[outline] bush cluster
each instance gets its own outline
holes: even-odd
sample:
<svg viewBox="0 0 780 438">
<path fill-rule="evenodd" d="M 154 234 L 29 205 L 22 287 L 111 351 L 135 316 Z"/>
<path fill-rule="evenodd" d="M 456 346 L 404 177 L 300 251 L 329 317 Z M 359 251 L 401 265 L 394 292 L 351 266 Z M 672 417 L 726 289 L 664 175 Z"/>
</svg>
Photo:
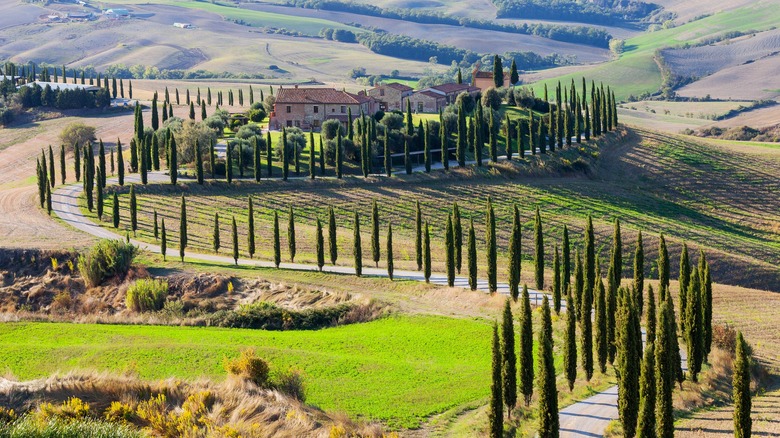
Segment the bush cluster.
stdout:
<svg viewBox="0 0 780 438">
<path fill-rule="evenodd" d="M 126 275 L 138 250 L 135 246 L 120 240 L 101 240 L 96 244 L 85 254 L 80 255 L 78 259 L 78 269 L 88 286 L 97 286 L 105 279 L 112 276 L 122 276 Z"/>
<path fill-rule="evenodd" d="M 244 305 L 236 310 L 222 310 L 209 315 L 208 320 L 209 325 L 234 328 L 248 328 L 268 330 L 311 330 L 331 326 L 345 316 L 353 309 L 353 305 L 345 304 L 315 309 L 307 309 L 298 311 L 285 309 L 269 302 L 261 302 L 253 304 Z"/>
<path fill-rule="evenodd" d="M 130 310 L 138 312 L 155 311 L 161 310 L 165 302 L 165 299 L 168 294 L 168 281 L 159 279 L 140 279 L 128 288 L 126 295 L 126 307 Z"/>
</svg>

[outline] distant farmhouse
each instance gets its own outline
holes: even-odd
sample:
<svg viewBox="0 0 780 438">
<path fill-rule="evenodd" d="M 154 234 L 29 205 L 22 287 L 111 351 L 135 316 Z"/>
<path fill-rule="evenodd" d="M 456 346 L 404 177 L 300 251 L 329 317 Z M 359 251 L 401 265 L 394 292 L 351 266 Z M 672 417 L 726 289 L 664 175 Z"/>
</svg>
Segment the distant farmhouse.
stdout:
<svg viewBox="0 0 780 438">
<path fill-rule="evenodd" d="M 126 9 L 120 9 L 114 8 L 112 9 L 108 9 L 103 12 L 103 15 L 107 18 L 113 20 L 127 19 L 131 16 L 131 12 Z"/>
<path fill-rule="evenodd" d="M 405 109 L 407 99 L 411 104 L 411 110 L 418 113 L 436 113 L 442 110 L 449 105 L 455 103 L 458 95 L 465 92 L 475 97 L 481 92 L 480 88 L 472 86 L 468 84 L 449 83 L 430 87 L 417 91 L 402 100 L 401 107 Z"/>
<path fill-rule="evenodd" d="M 491 87 L 495 87 L 494 78 L 493 72 L 479 71 L 475 69 L 472 73 L 472 86 L 479 88 L 484 90 Z M 504 73 L 504 87 L 511 87 L 511 79 L 510 74 L 507 70 Z"/>
<path fill-rule="evenodd" d="M 297 127 L 307 130 L 312 128 L 319 129 L 324 121 L 330 119 L 336 119 L 344 123 L 348 122 L 349 113 L 356 117 L 362 112 L 366 114 L 373 114 L 379 109 L 376 100 L 368 96 L 355 94 L 330 88 L 300 88 L 296 86 L 292 88 L 280 88 L 277 94 L 274 109 L 271 114 L 269 125 L 271 129 L 280 129 L 284 127 Z"/>
<path fill-rule="evenodd" d="M 401 103 L 404 98 L 411 96 L 414 92 L 412 88 L 406 85 L 398 83 L 389 83 L 379 85 L 367 91 L 368 96 L 374 98 L 379 104 L 379 109 L 383 111 L 402 111 Z"/>
</svg>

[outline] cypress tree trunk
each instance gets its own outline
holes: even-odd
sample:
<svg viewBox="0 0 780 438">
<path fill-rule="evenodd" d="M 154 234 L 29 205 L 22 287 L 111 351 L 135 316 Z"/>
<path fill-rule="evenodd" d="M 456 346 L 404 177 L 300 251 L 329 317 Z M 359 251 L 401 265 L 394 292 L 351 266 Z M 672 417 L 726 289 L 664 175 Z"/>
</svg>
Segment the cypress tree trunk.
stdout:
<svg viewBox="0 0 780 438">
<path fill-rule="evenodd" d="M 453 287 L 455 278 L 455 259 L 454 236 L 453 226 L 451 216 L 448 215 L 445 234 L 445 249 L 446 263 L 447 283 L 449 287 Z"/>
<path fill-rule="evenodd" d="M 672 363 L 672 339 L 675 335 L 672 331 L 672 317 L 669 304 L 662 300 L 657 325 L 658 330 L 654 346 L 655 360 L 655 372 L 656 402 L 655 406 L 656 436 L 660 438 L 670 438 L 674 437 L 673 410 L 672 398 L 674 367 Z"/>
<path fill-rule="evenodd" d="M 362 275 L 362 248 L 360 232 L 360 227 L 359 216 L 357 211 L 355 211 L 354 216 L 354 226 L 353 249 L 353 254 L 355 270 L 356 274 L 358 277 Z"/>
<path fill-rule="evenodd" d="M 187 229 L 186 202 L 183 194 L 181 200 L 180 223 L 180 243 L 179 248 L 180 256 L 182 263 L 184 260 L 185 250 L 188 242 Z"/>
<path fill-rule="evenodd" d="M 380 246 L 379 225 L 379 215 L 376 200 L 374 200 L 372 204 L 372 218 L 371 241 L 372 259 L 375 263 L 375 266 L 378 267 L 378 262 L 381 256 Z"/>
<path fill-rule="evenodd" d="M 277 269 L 279 267 L 281 260 L 280 230 L 279 223 L 278 212 L 274 210 L 273 236 L 274 252 L 274 263 Z"/>
<path fill-rule="evenodd" d="M 467 262 L 468 268 L 469 286 L 472 291 L 477 289 L 477 260 L 476 241 L 473 220 L 471 218 L 467 242 Z"/>
<path fill-rule="evenodd" d="M 751 412 L 752 404 L 750 390 L 750 359 L 748 347 L 743 337 L 741 332 L 739 332 L 737 338 L 736 354 L 734 363 L 733 386 L 734 414 L 734 432 L 735 438 L 750 438 L 752 431 L 752 425 Z"/>
<path fill-rule="evenodd" d="M 295 225 L 295 221 L 294 214 L 292 206 L 289 207 L 288 224 L 288 245 L 290 256 L 291 263 L 293 262 L 296 254 L 296 242 Z"/>
<path fill-rule="evenodd" d="M 553 296 L 553 308 L 557 316 L 560 312 L 561 306 L 561 278 L 560 257 L 559 252 L 557 244 L 554 251 L 553 266 L 553 282 L 552 286 Z"/>
<path fill-rule="evenodd" d="M 416 229 L 415 245 L 417 268 L 418 272 L 422 269 L 423 261 L 423 256 L 422 249 L 423 244 L 422 227 L 422 215 L 419 200 L 416 200 L 416 212 L 415 231 Z"/>
<path fill-rule="evenodd" d="M 232 221 L 232 238 L 233 256 L 235 264 L 237 265 L 237 261 L 239 257 L 238 236 L 237 227 L 236 223 L 235 216 L 233 216 Z"/>
<path fill-rule="evenodd" d="M 329 236 L 329 252 L 331 264 L 335 265 L 338 257 L 337 236 L 337 232 L 334 209 L 329 206 L 328 232 Z"/>
<path fill-rule="evenodd" d="M 576 326 L 576 313 L 571 308 L 567 308 L 566 317 L 566 321 L 565 342 L 563 355 L 564 371 L 570 391 L 572 391 L 576 380 L 577 368 Z M 569 287 L 567 293 L 567 303 L 571 303 L 571 287 Z"/>
<path fill-rule="evenodd" d="M 607 299 L 603 280 L 599 274 L 596 283 L 595 291 L 596 293 L 595 316 L 595 322 L 596 330 L 595 334 L 597 359 L 599 365 L 599 369 L 602 374 L 606 372 L 606 365 L 608 358 L 608 339 L 607 316 Z"/>
<path fill-rule="evenodd" d="M 520 317 L 519 341 L 520 347 L 519 355 L 520 359 L 519 366 L 520 391 L 524 398 L 525 405 L 529 407 L 533 393 L 534 381 L 533 356 L 533 344 L 532 315 L 530 303 L 530 298 L 527 286 L 525 284 L 522 291 Z"/>
<path fill-rule="evenodd" d="M 255 237 L 254 224 L 253 201 L 251 195 L 248 200 L 248 234 L 247 236 L 248 252 L 252 259 L 255 252 Z"/>
<path fill-rule="evenodd" d="M 430 281 L 431 271 L 431 253 L 430 242 L 429 225 L 426 220 L 424 228 L 423 248 L 424 254 L 423 259 L 423 263 L 424 277 L 427 284 Z"/>
<path fill-rule="evenodd" d="M 503 405 L 502 382 L 502 362 L 498 331 L 497 325 L 494 322 L 493 327 L 492 358 L 492 369 L 491 396 L 488 415 L 490 428 L 489 438 L 503 438 Z"/>
<path fill-rule="evenodd" d="M 394 271 L 393 257 L 392 224 L 388 224 L 388 232 L 386 244 L 387 250 L 387 268 L 388 276 L 391 281 L 393 280 L 393 269 Z"/>
<path fill-rule="evenodd" d="M 492 203 L 492 199 L 488 197 L 486 213 L 486 232 L 488 279 L 488 284 L 490 293 L 496 292 L 497 288 L 497 252 L 495 226 L 495 218 Z"/>
<path fill-rule="evenodd" d="M 112 219 L 113 225 L 115 229 L 118 228 L 120 222 L 119 207 L 118 196 L 116 192 L 113 193 L 112 206 Z"/>
<path fill-rule="evenodd" d="M 510 238 L 509 251 L 509 266 L 508 273 L 509 291 L 513 300 L 517 301 L 519 294 L 519 288 L 521 269 L 521 224 L 518 206 L 514 204 L 513 211 L 513 224 L 512 233 Z"/>
<path fill-rule="evenodd" d="M 542 226 L 539 207 L 537 206 L 534 225 L 535 247 L 534 263 L 535 267 L 535 273 L 536 289 L 540 291 L 544 290 L 544 247 L 542 230 Z"/>
<path fill-rule="evenodd" d="M 454 241 L 455 245 L 455 259 L 456 269 L 459 274 L 461 272 L 462 264 L 462 257 L 463 235 L 462 228 L 460 211 L 457 202 L 454 202 L 453 207 L 452 213 L 453 223 Z"/>
<path fill-rule="evenodd" d="M 510 300 L 508 298 L 505 302 L 502 324 L 501 350 L 502 358 L 502 388 L 504 403 L 507 409 L 507 415 L 511 418 L 512 411 L 516 405 L 517 401 L 517 374 L 515 344 L 515 334 Z"/>
<path fill-rule="evenodd" d="M 542 310 L 542 328 L 539 332 L 538 338 L 539 346 L 538 362 L 539 374 L 538 382 L 539 390 L 539 401 L 538 410 L 539 422 L 538 433 L 540 438 L 553 438 L 559 436 L 559 423 L 556 378 L 554 366 L 553 350 L 552 325 L 549 304 L 546 294 L 543 299 Z"/>
<path fill-rule="evenodd" d="M 319 218 L 317 218 L 316 227 L 316 246 L 317 262 L 318 270 L 321 272 L 324 265 L 324 242 L 322 226 L 321 222 Z"/>
<path fill-rule="evenodd" d="M 167 243 L 167 239 L 165 223 L 164 218 L 162 218 L 161 223 L 161 242 L 160 246 L 164 261 L 166 261 Z"/>
<path fill-rule="evenodd" d="M 215 253 L 218 253 L 221 244 L 220 239 L 219 216 L 218 212 L 215 212 L 212 241 L 213 245 L 213 249 Z"/>
</svg>

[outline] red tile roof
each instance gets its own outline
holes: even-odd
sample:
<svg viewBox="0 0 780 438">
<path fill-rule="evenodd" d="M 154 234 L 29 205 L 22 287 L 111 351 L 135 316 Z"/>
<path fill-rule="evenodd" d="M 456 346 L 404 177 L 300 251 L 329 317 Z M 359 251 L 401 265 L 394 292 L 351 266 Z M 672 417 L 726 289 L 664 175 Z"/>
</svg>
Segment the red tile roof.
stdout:
<svg viewBox="0 0 780 438">
<path fill-rule="evenodd" d="M 444 96 L 440 94 L 429 91 L 425 90 L 427 91 L 423 91 L 417 92 L 420 94 L 437 99 L 444 99 L 445 96 Z"/>
<path fill-rule="evenodd" d="M 398 90 L 403 92 L 406 91 L 410 91 L 413 89 L 412 88 L 404 84 L 398 83 L 387 83 L 382 85 L 384 85 L 384 86 Z"/>
<path fill-rule="evenodd" d="M 330 88 L 282 88 L 277 92 L 276 103 L 310 103 L 333 104 L 358 104 L 364 102 L 365 100 L 351 93 Z"/>
<path fill-rule="evenodd" d="M 492 72 L 482 71 L 478 71 L 472 75 L 476 78 L 488 78 L 492 79 L 493 78 L 493 74 Z"/>
</svg>

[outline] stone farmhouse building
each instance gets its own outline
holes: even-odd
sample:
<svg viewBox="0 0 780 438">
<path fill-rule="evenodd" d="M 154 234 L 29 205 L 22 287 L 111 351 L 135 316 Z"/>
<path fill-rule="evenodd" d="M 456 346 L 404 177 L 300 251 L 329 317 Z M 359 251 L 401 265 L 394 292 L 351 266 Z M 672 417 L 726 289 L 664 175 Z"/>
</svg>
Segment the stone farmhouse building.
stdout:
<svg viewBox="0 0 780 438">
<path fill-rule="evenodd" d="M 405 110 L 407 99 L 411 104 L 411 111 L 419 113 L 436 113 L 443 109 L 450 104 L 454 104 L 459 94 L 466 92 L 475 97 L 480 93 L 481 89 L 467 84 L 449 83 L 430 87 L 416 91 L 402 100 L 402 109 Z"/>
<path fill-rule="evenodd" d="M 376 100 L 369 96 L 354 94 L 345 91 L 328 88 L 300 88 L 296 86 L 292 88 L 280 88 L 277 93 L 274 108 L 270 115 L 269 129 L 281 129 L 285 127 L 296 127 L 306 130 L 313 129 L 318 130 L 326 119 L 335 119 L 347 124 L 350 111 L 354 119 L 362 113 L 373 114 L 379 109 Z"/>
<path fill-rule="evenodd" d="M 380 110 L 387 112 L 388 111 L 402 111 L 406 108 L 401 106 L 404 98 L 413 94 L 413 89 L 406 85 L 398 83 L 385 83 L 368 90 L 367 94 L 378 102 Z"/>
<path fill-rule="evenodd" d="M 475 69 L 472 73 L 472 86 L 485 90 L 488 88 L 495 86 L 493 76 L 493 72 L 483 71 L 478 71 Z M 504 71 L 504 87 L 509 87 L 512 85 L 510 81 L 511 80 L 509 71 Z"/>
</svg>

